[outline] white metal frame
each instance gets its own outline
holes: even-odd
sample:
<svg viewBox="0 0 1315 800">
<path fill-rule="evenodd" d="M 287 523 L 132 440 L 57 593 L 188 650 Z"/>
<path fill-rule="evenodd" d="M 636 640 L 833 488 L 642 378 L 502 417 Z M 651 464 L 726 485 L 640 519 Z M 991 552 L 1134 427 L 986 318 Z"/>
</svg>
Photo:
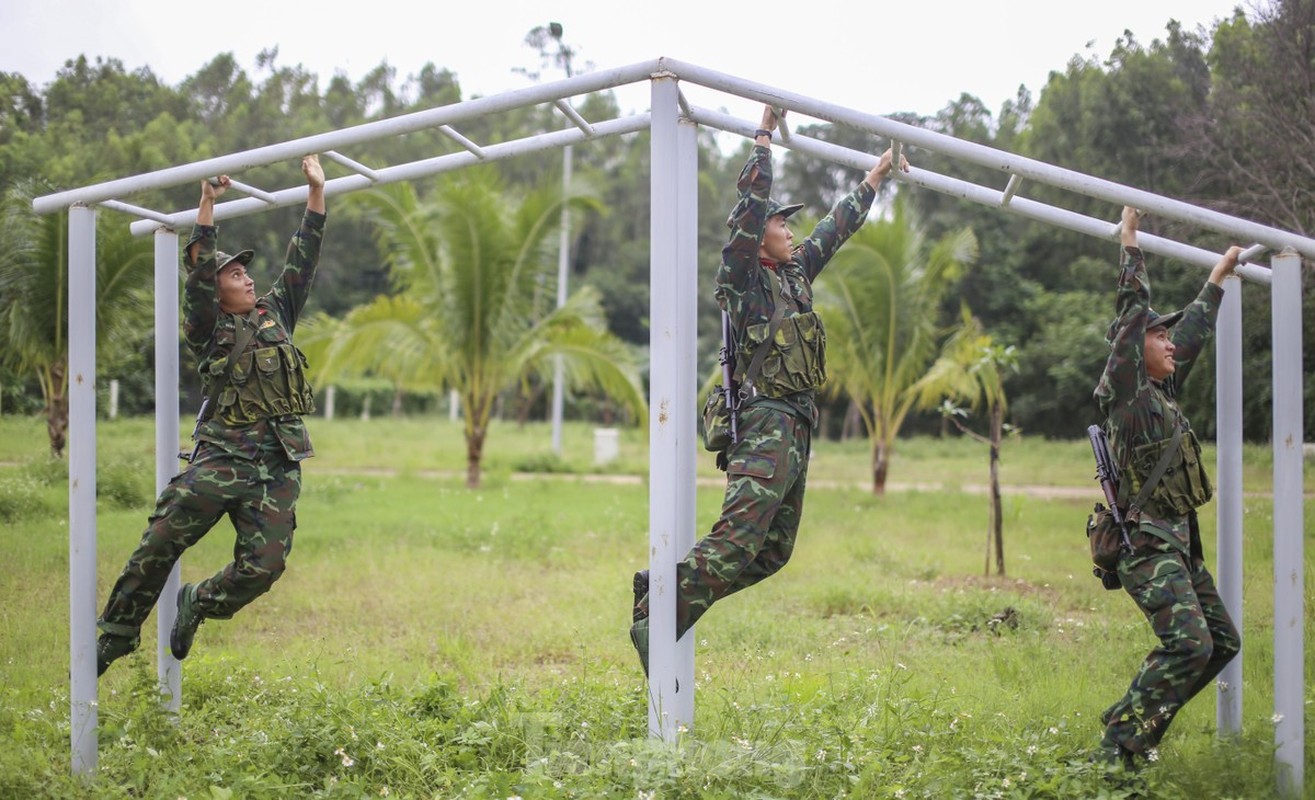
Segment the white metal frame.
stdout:
<svg viewBox="0 0 1315 800">
<path fill-rule="evenodd" d="M 1315 259 L 1315 240 L 1077 172 L 675 60 L 660 58 L 40 197 L 32 204 L 39 214 L 69 210 L 70 538 L 70 634 L 73 770 L 86 773 L 95 767 L 96 689 L 94 666 L 96 579 L 94 337 L 95 205 L 138 216 L 129 228 L 136 235 L 156 234 L 157 486 L 162 489 L 177 467 L 177 229 L 195 221 L 195 209 L 169 213 L 129 204 L 121 198 L 318 153 L 352 173 L 326 182 L 328 196 L 647 129 L 652 132 L 650 471 L 650 733 L 672 741 L 693 721 L 693 635 L 675 642 L 675 564 L 693 544 L 696 362 L 697 124 L 749 137 L 756 124 L 690 104 L 681 91 L 682 82 L 888 137 L 896 149 L 914 146 L 1002 172 L 1008 180 L 1004 190 L 917 168 L 893 176 L 901 182 L 995 207 L 1024 217 L 1115 242 L 1119 226 L 1017 195 L 1027 180 L 1119 205 L 1131 205 L 1251 244 L 1237 273 L 1249 281 L 1272 286 L 1274 359 L 1275 723 L 1280 789 L 1299 794 L 1303 786 L 1302 407 L 1300 271 L 1302 258 Z M 1218 371 L 1219 587 L 1235 619 L 1241 622 L 1241 281 L 1230 280 L 1219 322 Z M 452 126 L 481 116 L 551 102 L 574 126 L 499 144 L 479 145 Z M 461 151 L 400 165 L 371 168 L 339 152 L 354 145 L 434 128 L 459 145 Z M 590 123 L 571 107 L 570 98 L 641 81 L 651 81 L 651 111 Z M 216 205 L 215 221 L 305 202 L 305 185 L 270 191 L 235 183 L 247 197 Z M 782 146 L 864 171 L 876 157 L 796 134 L 781 126 Z M 159 612 L 160 680 L 169 705 L 177 710 L 181 693 L 180 665 L 168 654 L 167 633 L 176 609 L 166 601 Z M 1237 733 L 1241 718 L 1240 658 L 1221 677 L 1217 707 L 1220 733 Z M 1208 269 L 1219 255 L 1173 239 L 1141 234 L 1142 249 Z M 1273 251 L 1273 273 L 1255 260 Z"/>
</svg>

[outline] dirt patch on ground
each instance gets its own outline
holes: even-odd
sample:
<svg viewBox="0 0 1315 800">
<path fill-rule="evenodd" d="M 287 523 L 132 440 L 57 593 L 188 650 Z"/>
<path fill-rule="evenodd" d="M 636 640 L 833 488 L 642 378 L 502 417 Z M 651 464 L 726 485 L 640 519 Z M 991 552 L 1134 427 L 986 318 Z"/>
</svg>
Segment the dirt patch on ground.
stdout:
<svg viewBox="0 0 1315 800">
<path fill-rule="evenodd" d="M 1052 587 L 1033 584 L 1025 580 L 1006 576 L 960 575 L 942 575 L 929 582 L 933 587 L 943 592 L 967 590 L 993 592 L 1007 592 L 1026 597 L 1036 597 L 1053 604 L 1059 600 L 1059 593 Z"/>
</svg>

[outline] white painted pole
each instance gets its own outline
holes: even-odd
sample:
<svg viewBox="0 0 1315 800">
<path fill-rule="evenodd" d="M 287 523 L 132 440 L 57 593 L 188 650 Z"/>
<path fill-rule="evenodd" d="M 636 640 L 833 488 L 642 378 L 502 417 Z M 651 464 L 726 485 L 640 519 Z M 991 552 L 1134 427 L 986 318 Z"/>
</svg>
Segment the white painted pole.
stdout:
<svg viewBox="0 0 1315 800">
<path fill-rule="evenodd" d="M 449 417 L 450 421 L 454 422 L 460 419 L 460 394 L 454 389 L 449 390 Z"/>
<path fill-rule="evenodd" d="M 1216 326 L 1216 361 L 1217 465 L 1216 469 L 1217 557 L 1216 581 L 1222 601 L 1240 632 L 1243 620 L 1243 577 L 1242 374 L 1242 280 L 1234 275 L 1225 281 L 1225 291 Z M 1220 736 L 1231 737 L 1241 733 L 1243 677 L 1240 654 L 1220 674 L 1217 685 L 1217 731 Z"/>
<path fill-rule="evenodd" d="M 675 165 L 678 198 L 676 283 L 679 318 L 678 357 L 678 389 L 671 416 L 679 446 L 677 458 L 675 553 L 682 560 L 694 546 L 696 517 L 696 457 L 702 450 L 696 420 L 698 380 L 697 331 L 698 288 L 698 160 L 697 125 L 683 118 L 677 125 L 677 161 Z M 677 726 L 692 727 L 694 718 L 694 661 L 696 633 L 692 628 L 676 642 L 674 670 L 677 686 L 673 699 L 672 716 Z"/>
<path fill-rule="evenodd" d="M 97 591 L 96 548 L 96 409 L 95 380 L 96 210 L 78 205 L 69 208 L 68 331 L 69 470 L 70 684 L 71 765 L 73 773 L 87 775 L 95 771 L 97 759 L 96 595 Z"/>
<path fill-rule="evenodd" d="M 678 550 L 677 539 L 681 525 L 677 515 L 680 476 L 680 439 L 687 433 L 679 429 L 674 419 L 675 409 L 689 399 L 680 395 L 681 320 L 679 306 L 678 254 L 677 127 L 677 83 L 673 76 L 661 75 L 652 80 L 650 263 L 650 473 L 649 490 L 650 550 L 649 634 L 649 735 L 674 742 L 682 722 L 675 716 L 676 672 L 675 636 L 676 622 L 676 560 L 685 554 Z"/>
<path fill-rule="evenodd" d="M 334 419 L 336 408 L 336 386 L 331 384 L 325 389 L 325 401 L 324 416 L 326 420 L 330 420 Z"/>
<path fill-rule="evenodd" d="M 557 309 L 563 307 L 566 303 L 568 295 L 568 281 L 570 246 L 570 224 L 569 205 L 566 201 L 569 197 L 572 167 L 572 147 L 568 144 L 563 149 L 563 205 L 561 211 L 559 238 L 557 296 Z M 552 445 L 554 453 L 561 456 L 562 448 L 563 393 L 564 369 L 562 357 L 559 355 L 554 358 L 554 374 L 551 413 L 552 419 Z"/>
<path fill-rule="evenodd" d="M 156 232 L 154 242 L 155 380 L 155 472 L 157 497 L 178 471 L 180 421 L 179 398 L 180 366 L 178 333 L 179 329 L 179 253 L 177 232 L 171 229 L 161 229 Z M 157 603 L 157 677 L 166 708 L 176 714 L 181 704 L 181 665 L 172 655 L 169 645 L 169 634 L 177 614 L 176 598 L 180 582 L 180 563 L 175 563 Z"/>
<path fill-rule="evenodd" d="M 1273 282 L 1272 287 L 1273 406 L 1274 648 L 1275 742 L 1279 792 L 1285 796 L 1302 797 L 1304 761 L 1304 668 L 1303 454 L 1302 291 L 1301 282 L 1302 258 L 1290 248 L 1272 259 Z"/>
<path fill-rule="evenodd" d="M 120 384 L 117 379 L 111 379 L 109 383 L 109 402 L 108 417 L 111 421 L 117 419 L 119 402 Z"/>
</svg>

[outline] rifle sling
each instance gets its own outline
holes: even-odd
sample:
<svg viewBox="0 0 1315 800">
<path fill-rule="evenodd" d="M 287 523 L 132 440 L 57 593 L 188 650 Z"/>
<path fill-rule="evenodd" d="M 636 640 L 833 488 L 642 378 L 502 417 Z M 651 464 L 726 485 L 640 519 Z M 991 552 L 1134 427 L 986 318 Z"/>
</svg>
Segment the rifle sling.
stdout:
<svg viewBox="0 0 1315 800">
<path fill-rule="evenodd" d="M 254 336 L 259 320 L 258 310 L 253 308 L 245 319 L 246 326 L 239 325 L 234 345 L 226 361 L 224 371 L 221 379 L 215 381 L 203 407 L 205 416 L 198 421 L 205 422 L 213 416 L 218 398 L 223 389 L 230 381 L 233 368 L 239 356 L 246 348 Z"/>
</svg>

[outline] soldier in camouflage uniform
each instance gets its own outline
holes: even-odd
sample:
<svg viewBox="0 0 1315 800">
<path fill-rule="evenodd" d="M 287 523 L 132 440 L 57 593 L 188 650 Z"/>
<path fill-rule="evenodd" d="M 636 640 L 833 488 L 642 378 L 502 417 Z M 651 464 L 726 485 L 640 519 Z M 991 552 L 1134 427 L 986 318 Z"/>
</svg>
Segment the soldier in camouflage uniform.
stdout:
<svg viewBox="0 0 1315 800">
<path fill-rule="evenodd" d="M 1112 349 L 1095 395 L 1102 410 L 1113 455 L 1121 469 L 1120 504 L 1125 507 L 1137 495 L 1166 448 L 1172 444 L 1175 421 L 1181 430 L 1180 444 L 1168 462 L 1169 466 L 1142 509 L 1129 509 L 1132 552 L 1121 554 L 1117 569 L 1120 582 L 1149 622 L 1160 643 L 1146 658 L 1124 696 L 1101 715 L 1106 727 L 1098 754 L 1108 763 L 1134 769 L 1137 758 L 1156 746 L 1181 707 L 1210 683 L 1240 649 L 1240 637 L 1203 562 L 1195 509 L 1209 500 L 1212 492 L 1196 438 L 1175 397 L 1213 331 L 1223 293 L 1222 283 L 1236 268 L 1241 248 L 1231 247 L 1214 268 L 1195 300 L 1183 310 L 1161 315 L 1151 309 L 1149 280 L 1137 239 L 1139 212 L 1125 207 L 1122 217 L 1122 269 L 1118 280 L 1117 316 L 1108 333 Z"/>
<path fill-rule="evenodd" d="M 825 379 L 825 331 L 813 307 L 812 283 L 840 247 L 863 224 L 880 185 L 891 169 L 892 156 L 888 150 L 852 192 L 842 198 L 802 244 L 795 246 L 786 219 L 803 206 L 782 204 L 771 198 L 772 172 L 770 145 L 778 115 L 767 106 L 750 157 L 738 180 L 739 199 L 726 223 L 732 230 L 717 275 L 717 303 L 729 313 L 738 346 L 736 376 L 743 399 L 738 419 L 739 440 L 726 453 L 727 486 L 721 518 L 678 565 L 677 638 L 681 637 L 715 602 L 763 580 L 780 570 L 790 558 L 802 513 L 812 431 L 818 420 L 813 393 Z M 644 570 L 634 576 L 635 601 L 631 639 L 647 672 L 648 636 L 648 573 Z M 746 382 L 744 372 L 759 347 L 770 347 L 754 382 Z M 784 315 L 772 339 L 767 336 L 778 304 L 784 304 Z"/>
<path fill-rule="evenodd" d="M 226 619 L 266 591 L 283 573 L 296 525 L 295 509 L 301 486 L 300 462 L 314 454 L 302 416 L 314 410 L 312 391 L 304 376 L 305 358 L 292 343 L 292 334 L 308 295 L 318 262 L 326 215 L 323 172 L 316 155 L 304 158 L 301 165 L 308 184 L 307 206 L 299 229 L 290 241 L 281 278 L 269 292 L 257 299 L 247 268 L 255 254 L 249 249 L 230 255 L 216 250 L 215 201 L 232 184 L 226 175 L 215 183 L 203 182 L 196 224 L 183 252 L 187 274 L 183 304 L 185 339 L 198 360 L 204 397 L 218 396 L 199 428 L 192 463 L 162 491 L 141 541 L 112 590 L 99 622 L 98 672 L 138 647 L 141 625 L 155 605 L 172 568 L 184 551 L 203 537 L 226 514 L 237 532 L 233 561 L 209 579 L 182 587 L 177 598 L 178 616 L 171 634 L 171 651 L 178 660 L 188 655 L 197 626 L 207 618 Z M 255 327 L 248 344 L 235 360 L 226 381 L 229 358 L 242 329 Z"/>
</svg>

